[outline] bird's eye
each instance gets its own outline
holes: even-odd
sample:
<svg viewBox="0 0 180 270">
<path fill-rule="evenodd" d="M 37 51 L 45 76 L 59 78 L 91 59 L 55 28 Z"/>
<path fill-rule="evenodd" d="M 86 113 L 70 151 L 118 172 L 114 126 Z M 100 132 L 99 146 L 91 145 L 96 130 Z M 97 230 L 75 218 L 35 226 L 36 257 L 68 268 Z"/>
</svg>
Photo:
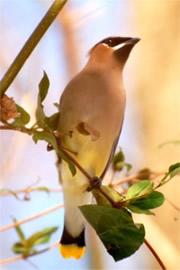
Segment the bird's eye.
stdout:
<svg viewBox="0 0 180 270">
<path fill-rule="evenodd" d="M 108 39 L 107 44 L 111 46 L 112 44 L 112 39 Z"/>
</svg>

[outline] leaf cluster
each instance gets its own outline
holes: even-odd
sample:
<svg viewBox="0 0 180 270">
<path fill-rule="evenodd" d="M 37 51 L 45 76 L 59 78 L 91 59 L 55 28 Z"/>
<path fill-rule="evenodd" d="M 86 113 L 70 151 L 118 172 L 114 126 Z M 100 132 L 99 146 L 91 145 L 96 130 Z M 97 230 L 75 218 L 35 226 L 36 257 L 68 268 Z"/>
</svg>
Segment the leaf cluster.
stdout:
<svg viewBox="0 0 180 270">
<path fill-rule="evenodd" d="M 44 186 L 39 186 L 35 188 L 32 188 L 28 187 L 23 190 L 24 191 L 19 192 L 9 189 L 0 189 L 0 196 L 8 193 L 9 194 L 13 195 L 17 200 L 27 200 L 27 196 L 26 195 L 33 191 L 42 191 L 48 193 L 50 192 L 50 189 L 48 187 Z M 24 193 L 25 195 L 23 199 L 21 199 L 18 195 L 18 193 Z"/>
<path fill-rule="evenodd" d="M 125 196 L 123 196 L 110 187 L 105 186 L 101 186 L 101 190 L 96 188 L 92 190 L 93 194 L 96 199 L 97 205 L 85 205 L 80 207 L 81 212 L 94 229 L 110 255 L 117 261 L 125 258 L 137 251 L 144 241 L 145 235 L 145 229 L 143 224 L 136 224 L 133 219 L 132 213 L 140 214 L 155 215 L 151 210 L 160 206 L 164 203 L 165 199 L 163 194 L 155 190 L 166 183 L 176 175 L 180 174 L 180 162 L 170 166 L 168 171 L 156 187 L 150 180 L 146 179 L 136 182 L 129 187 Z"/>
<path fill-rule="evenodd" d="M 123 152 L 121 148 L 120 151 L 117 152 L 114 157 L 112 161 L 113 170 L 116 171 L 122 171 L 123 168 L 126 168 L 127 172 L 129 172 L 131 170 L 132 166 L 131 164 L 126 162 L 125 159 L 124 153 Z"/>
<path fill-rule="evenodd" d="M 39 91 L 37 99 L 37 106 L 35 116 L 36 114 L 36 121 L 31 128 L 27 130 L 29 135 L 32 135 L 32 138 L 36 144 L 39 141 L 44 141 L 51 145 L 51 148 L 54 149 L 59 157 L 67 162 L 71 171 L 73 175 L 76 173 L 76 169 L 74 165 L 60 149 L 58 146 L 58 142 L 60 139 L 57 129 L 58 122 L 60 115 L 59 111 L 50 116 L 46 116 L 43 103 L 47 96 L 50 84 L 49 79 L 45 71 L 39 85 Z M 30 120 L 30 116 L 28 112 L 23 108 L 19 105 L 14 103 L 14 106 L 12 104 L 14 102 L 12 99 L 8 99 L 8 104 L 11 104 L 11 106 L 6 105 L 5 109 L 9 113 L 7 114 L 13 116 L 10 118 L 16 118 L 11 123 L 6 121 L 8 118 L 1 119 L 4 124 L 5 122 L 7 126 L 14 128 L 25 128 L 27 124 L 28 124 Z M 14 107 L 17 109 L 14 114 Z M 11 111 L 13 107 L 13 114 Z"/>
<path fill-rule="evenodd" d="M 149 210 L 158 207 L 163 204 L 164 200 L 163 194 L 154 190 L 153 185 L 149 180 L 143 180 L 133 184 L 128 190 L 126 196 L 124 197 L 112 188 L 105 186 L 101 187 L 111 200 L 111 202 L 97 189 L 93 189 L 93 194 L 96 199 L 98 205 L 89 205 L 81 206 L 80 209 L 83 214 L 88 221 L 93 227 L 104 245 L 106 247 L 107 251 L 114 259 L 116 261 L 123 259 L 133 254 L 141 246 L 144 241 L 145 233 L 145 229 L 143 224 L 136 224 L 133 220 L 131 212 L 137 213 L 150 214 L 154 214 Z"/>
<path fill-rule="evenodd" d="M 30 236 L 31 237 L 26 238 L 20 226 L 19 225 L 15 227 L 15 228 L 20 241 L 15 243 L 12 247 L 13 252 L 18 254 L 22 254 L 25 258 L 33 253 L 35 253 L 38 251 L 34 248 L 39 245 L 48 243 L 53 233 L 57 231 L 58 227 L 49 227 L 35 233 Z M 13 220 L 16 224 L 17 221 L 14 217 Z"/>
</svg>

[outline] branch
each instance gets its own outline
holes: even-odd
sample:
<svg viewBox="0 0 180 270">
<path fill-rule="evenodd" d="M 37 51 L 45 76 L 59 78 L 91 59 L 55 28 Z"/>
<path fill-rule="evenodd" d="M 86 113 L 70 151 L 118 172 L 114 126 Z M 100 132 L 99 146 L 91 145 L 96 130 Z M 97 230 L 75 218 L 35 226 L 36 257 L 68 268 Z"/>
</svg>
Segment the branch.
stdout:
<svg viewBox="0 0 180 270">
<path fill-rule="evenodd" d="M 64 148 L 61 144 L 58 144 L 58 146 L 61 150 L 66 156 L 68 159 L 72 161 L 75 166 L 81 171 L 84 176 L 86 176 L 89 181 L 90 184 L 93 183 L 93 178 L 76 160 L 69 152 L 69 150 Z M 21 132 L 25 133 L 29 135 L 32 135 L 34 131 L 35 130 L 23 127 L 14 127 L 3 125 L 4 126 L 0 126 L 0 130 L 12 130 Z M 107 199 L 113 206 L 114 204 L 114 202 L 111 197 L 102 190 L 101 187 L 97 187 L 99 190 Z M 118 184 L 117 183 L 114 185 L 117 185 L 121 183 L 118 182 Z"/>
<path fill-rule="evenodd" d="M 17 261 L 24 259 L 26 260 L 27 258 L 37 255 L 41 254 L 50 250 L 54 248 L 59 245 L 59 241 L 54 242 L 52 245 L 51 245 L 46 248 L 43 249 L 39 251 L 33 253 L 25 257 L 22 255 L 14 257 L 13 257 L 6 259 L 0 260 L 0 264 L 5 264 Z"/>
<path fill-rule="evenodd" d="M 58 14 L 65 4 L 67 0 L 55 0 L 54 2 L 45 15 L 39 24 L 26 42 L 21 50 L 11 65 L 2 79 L 0 83 L 0 97 L 3 95 L 13 81 L 20 70 L 38 43 L 52 23 Z"/>
<path fill-rule="evenodd" d="M 138 172 L 134 174 L 118 180 L 116 181 L 113 182 L 115 183 L 111 183 L 110 186 L 112 186 L 112 187 L 120 185 L 124 183 L 131 182 L 131 181 L 134 182 L 141 180 L 142 178 L 139 177 L 139 172 Z M 156 178 L 165 174 L 165 170 L 164 172 L 157 172 L 151 171 L 149 177 L 150 180 L 152 181 Z"/>
<path fill-rule="evenodd" d="M 68 158 L 69 159 L 70 159 L 77 168 L 87 177 L 90 182 L 94 181 L 93 180 L 93 179 L 90 175 L 76 160 L 76 159 L 73 158 L 63 146 L 59 145 L 58 146 Z M 23 127 L 13 127 L 5 125 L 1 126 L 0 125 L 0 130 L 10 130 L 17 131 L 25 133 L 29 135 L 32 135 L 34 131 L 35 130 Z"/>
<path fill-rule="evenodd" d="M 10 126 L 6 125 L 1 125 L 0 128 L 0 130 L 8 130 L 17 131 L 28 134 L 28 135 L 32 135 L 34 131 L 35 130 L 23 127 L 15 127 L 8 125 Z"/>
<path fill-rule="evenodd" d="M 7 195 L 12 195 L 22 193 L 28 194 L 27 193 L 38 191 L 41 191 L 40 187 L 33 188 L 27 187 L 26 188 L 18 190 L 12 190 L 12 192 L 5 189 L 5 191 L 1 193 L 0 192 L 0 197 L 9 196 Z M 48 188 L 47 186 L 47 190 L 50 192 L 60 192 L 63 190 L 60 188 Z"/>
<path fill-rule="evenodd" d="M 93 181 L 93 179 L 87 171 L 76 161 L 77 160 L 73 158 L 61 145 L 57 145 L 60 146 L 58 147 L 62 149 L 60 150 L 64 152 L 63 153 L 68 157 L 66 158 L 70 159 L 73 163 L 82 173 L 83 174 L 88 178 L 89 182 Z"/>
<path fill-rule="evenodd" d="M 122 178 L 116 181 L 113 182 L 115 183 L 112 183 L 109 185 L 113 187 L 114 186 L 122 185 L 121 184 L 129 182 L 138 180 L 137 177 L 138 177 L 138 173 L 131 175 L 124 178 Z"/>
<path fill-rule="evenodd" d="M 64 148 L 59 142 L 58 145 L 58 146 L 60 149 L 68 159 L 72 161 L 72 162 L 81 172 L 89 181 L 89 187 L 87 190 L 87 191 L 91 191 L 95 186 L 107 200 L 111 203 L 112 207 L 119 208 L 121 204 L 121 201 L 119 205 L 119 203 L 114 201 L 101 187 L 101 179 L 99 179 L 96 177 L 92 177 L 77 161 L 71 154 L 68 149 Z M 121 179 L 120 180 L 110 184 L 111 187 L 115 186 L 120 185 L 123 183 L 131 181 L 135 181 L 134 182 L 139 180 L 142 179 L 139 175 L 140 175 L 138 171 L 137 173 L 128 177 Z M 13 130 L 22 132 L 31 135 L 34 133 L 34 129 L 33 128 L 29 129 L 24 127 L 14 127 L 3 125 L 5 126 L 0 126 L 0 129 Z M 152 180 L 161 175 L 165 173 L 163 172 L 149 172 L 149 176 L 148 177 Z M 161 186 L 161 182 L 154 188 L 156 189 L 160 187 Z M 95 185 L 97 186 L 94 185 L 95 181 L 97 184 L 97 180 L 99 180 L 99 186 Z M 57 135 L 53 133 L 54 137 L 55 136 Z M 145 193 L 141 196 L 144 197 Z M 139 198 L 140 198 L 140 196 L 136 197 Z M 127 199 L 126 202 L 128 201 Z"/>
<path fill-rule="evenodd" d="M 12 224 L 8 225 L 5 226 L 0 228 L 0 232 L 2 232 L 13 228 L 19 225 L 33 220 L 42 216 L 46 215 L 59 209 L 63 207 L 63 204 L 59 204 L 55 206 L 54 206 L 43 211 L 27 218 L 23 219 Z"/>
<path fill-rule="evenodd" d="M 59 148 L 60 147 L 62 152 L 67 156 L 69 160 L 71 160 L 76 167 L 81 171 L 84 176 L 86 176 L 89 181 L 91 187 L 91 184 L 93 188 L 93 183 L 95 179 L 96 178 L 91 177 L 89 173 L 76 161 L 77 160 L 73 158 L 71 154 L 69 154 L 63 147 L 62 149 L 60 144 Z M 98 188 L 96 185 L 96 187 L 106 198 L 112 205 L 113 207 L 116 204 L 108 194 L 102 190 L 100 186 Z M 101 181 L 101 179 L 98 180 Z M 96 179 L 98 179 L 97 177 Z"/>
<path fill-rule="evenodd" d="M 145 244 L 151 252 L 161 267 L 162 270 L 167 270 L 167 269 L 162 261 L 159 256 L 150 244 L 145 238 L 144 241 Z"/>
<path fill-rule="evenodd" d="M 177 206 L 172 202 L 168 199 L 166 197 L 166 200 L 173 208 L 179 212 L 180 212 L 180 208 Z"/>
<path fill-rule="evenodd" d="M 60 144 L 58 144 L 58 146 L 68 159 L 72 161 L 72 162 L 81 172 L 84 176 L 86 176 L 89 181 L 90 185 L 90 187 L 89 191 L 91 191 L 93 187 L 93 183 L 95 179 L 95 178 L 90 175 L 77 161 L 71 154 L 68 149 L 66 149 Z M 29 129 L 24 127 L 15 127 L 7 126 L 3 125 L 5 126 L 0 126 L 0 129 L 13 130 L 25 133 L 29 135 L 32 135 L 34 131 L 33 128 Z M 120 180 L 115 182 L 116 183 L 111 183 L 110 187 L 111 186 L 116 186 L 121 184 L 125 182 L 132 181 L 136 181 L 140 179 L 138 179 L 139 173 L 137 173 L 133 175 Z M 119 204 L 112 199 L 104 190 L 102 190 L 101 186 L 96 186 L 96 187 L 105 197 L 111 204 L 114 207 L 118 206 L 119 208 Z M 151 180 L 164 173 L 160 172 L 160 173 L 155 172 L 151 172 Z M 97 180 L 99 178 L 96 178 L 96 182 Z M 158 185 L 156 188 L 157 188 L 160 186 Z M 99 181 L 101 181 L 100 178 Z"/>
</svg>

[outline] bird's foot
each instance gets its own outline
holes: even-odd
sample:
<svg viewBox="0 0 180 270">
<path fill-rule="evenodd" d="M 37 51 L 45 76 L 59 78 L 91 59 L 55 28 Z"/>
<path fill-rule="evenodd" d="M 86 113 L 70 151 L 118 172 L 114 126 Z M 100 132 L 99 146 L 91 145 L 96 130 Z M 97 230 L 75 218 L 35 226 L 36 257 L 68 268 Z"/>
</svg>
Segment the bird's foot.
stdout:
<svg viewBox="0 0 180 270">
<path fill-rule="evenodd" d="M 98 188 L 101 186 L 101 179 L 95 176 L 96 177 L 93 177 L 90 183 L 90 184 L 87 189 L 88 193 L 89 192 L 93 190 L 91 189 Z"/>
</svg>

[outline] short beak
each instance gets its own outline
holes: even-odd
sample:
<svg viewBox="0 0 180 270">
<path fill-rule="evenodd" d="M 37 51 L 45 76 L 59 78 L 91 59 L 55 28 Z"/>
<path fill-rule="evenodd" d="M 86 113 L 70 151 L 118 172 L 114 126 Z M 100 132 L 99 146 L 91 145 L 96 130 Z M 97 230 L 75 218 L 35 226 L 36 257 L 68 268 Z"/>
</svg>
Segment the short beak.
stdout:
<svg viewBox="0 0 180 270">
<path fill-rule="evenodd" d="M 120 44 L 113 47 L 115 57 L 117 58 L 120 63 L 124 66 L 125 63 L 131 51 L 135 44 L 139 42 L 141 40 L 138 38 L 127 38 L 125 41 L 120 43 Z"/>
<path fill-rule="evenodd" d="M 132 38 L 128 40 L 124 43 L 127 44 L 133 44 L 134 45 L 140 41 L 140 38 Z"/>
<path fill-rule="evenodd" d="M 117 45 L 113 47 L 114 51 L 116 51 L 120 49 L 125 46 L 129 46 L 128 45 L 132 47 L 141 40 L 139 39 L 141 38 L 124 38 L 123 42 L 121 39 L 118 45 L 117 43 Z"/>
</svg>

